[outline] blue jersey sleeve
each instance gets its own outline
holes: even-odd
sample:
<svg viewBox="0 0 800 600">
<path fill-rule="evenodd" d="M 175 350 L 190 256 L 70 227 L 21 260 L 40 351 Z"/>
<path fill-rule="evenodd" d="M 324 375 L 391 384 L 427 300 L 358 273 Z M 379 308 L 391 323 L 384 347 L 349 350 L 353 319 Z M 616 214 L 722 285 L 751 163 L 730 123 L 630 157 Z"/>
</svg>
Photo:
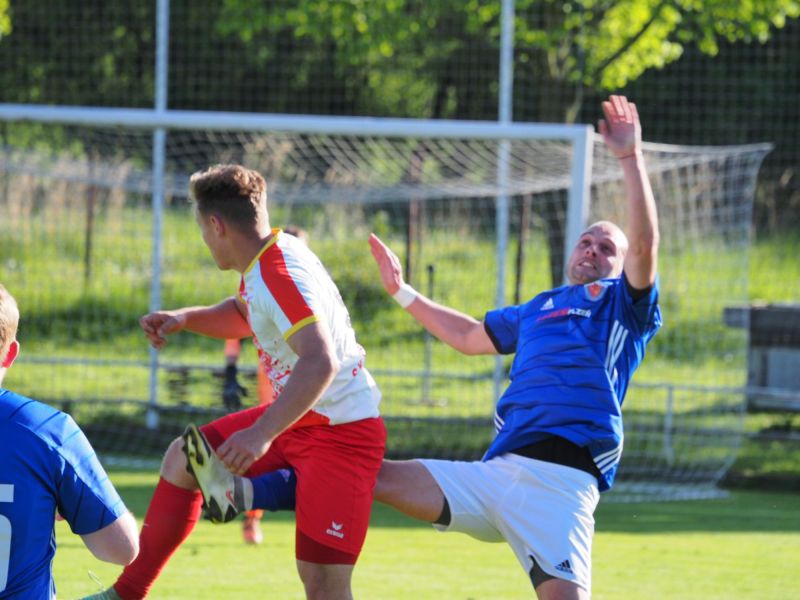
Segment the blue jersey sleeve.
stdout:
<svg viewBox="0 0 800 600">
<path fill-rule="evenodd" d="M 111 482 L 85 435 L 68 415 L 64 415 L 64 421 L 62 427 L 62 442 L 60 447 L 54 448 L 59 454 L 60 470 L 57 484 L 58 506 L 59 512 L 69 524 L 74 533 L 83 535 L 95 532 L 114 522 L 117 518 L 126 512 L 126 507 Z"/>
<path fill-rule="evenodd" d="M 639 329 L 635 332 L 645 343 L 651 339 L 662 325 L 661 313 L 658 305 L 659 295 L 659 277 L 644 295 L 634 299 L 631 293 L 630 285 L 623 272 L 624 285 L 620 286 L 620 291 L 624 299 L 623 303 L 626 321 L 630 325 Z"/>
<path fill-rule="evenodd" d="M 487 312 L 484 319 L 484 327 L 499 354 L 510 354 L 516 352 L 516 348 L 519 335 L 520 313 L 520 306 L 509 306 L 502 308 Z"/>
</svg>

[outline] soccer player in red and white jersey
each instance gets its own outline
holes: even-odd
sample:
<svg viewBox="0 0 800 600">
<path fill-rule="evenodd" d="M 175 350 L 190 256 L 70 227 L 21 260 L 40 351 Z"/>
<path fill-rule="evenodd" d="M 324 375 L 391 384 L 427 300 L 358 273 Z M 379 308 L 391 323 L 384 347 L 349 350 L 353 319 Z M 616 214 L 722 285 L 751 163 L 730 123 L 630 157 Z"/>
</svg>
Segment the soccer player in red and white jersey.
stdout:
<svg viewBox="0 0 800 600">
<path fill-rule="evenodd" d="M 242 346 L 242 339 L 227 339 L 224 344 L 225 366 L 223 389 L 223 403 L 226 408 L 232 411 L 242 409 L 241 398 L 247 391 L 240 384 L 237 377 L 237 364 L 240 357 Z M 242 533 L 244 542 L 248 544 L 260 544 L 263 540 L 263 535 L 260 524 L 264 511 L 260 509 L 252 509 L 245 512 L 245 518 L 242 523 Z M 265 368 L 257 368 L 257 388 L 258 404 L 267 405 L 274 401 L 275 393 Z M 308 233 L 303 229 L 295 225 L 290 224 L 283 227 L 283 232 L 293 236 L 308 244 Z"/>
<path fill-rule="evenodd" d="M 298 571 L 308 598 L 332 600 L 352 598 L 351 575 L 366 536 L 375 480 L 384 454 L 386 432 L 378 410 L 380 392 L 364 365 L 364 351 L 356 340 L 345 305 L 326 269 L 303 241 L 270 227 L 265 180 L 259 173 L 238 165 L 219 165 L 191 176 L 190 191 L 202 236 L 220 270 L 234 269 L 242 274 L 238 295 L 213 305 L 152 312 L 139 321 L 151 345 L 160 350 L 169 335 L 185 330 L 222 339 L 253 337 L 276 394 L 275 403 L 232 413 L 200 428 L 204 436 L 196 433 L 175 439 L 166 452 L 158 484 L 143 523 L 140 558 L 126 568 L 115 584 L 96 598 L 144 598 L 166 562 L 191 531 L 200 516 L 202 497 L 195 479 L 186 468 L 191 444 L 209 443 L 226 466 L 235 473 L 253 475 L 291 468 L 296 476 L 296 554 Z M 285 499 L 276 498 L 276 509 Z"/>
</svg>

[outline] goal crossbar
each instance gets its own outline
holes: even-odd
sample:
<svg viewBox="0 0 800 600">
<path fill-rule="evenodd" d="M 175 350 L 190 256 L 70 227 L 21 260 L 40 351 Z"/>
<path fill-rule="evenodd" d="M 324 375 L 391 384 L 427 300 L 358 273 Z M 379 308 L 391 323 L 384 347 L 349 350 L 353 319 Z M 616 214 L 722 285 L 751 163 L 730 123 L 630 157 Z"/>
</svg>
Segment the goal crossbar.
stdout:
<svg viewBox="0 0 800 600">
<path fill-rule="evenodd" d="M 0 103 L 0 121 L 25 121 L 92 126 L 118 126 L 145 129 L 231 130 L 272 131 L 290 131 L 309 134 L 346 135 L 370 135 L 390 137 L 498 139 L 557 139 L 579 142 L 592 137 L 592 126 L 549 123 L 526 124 L 483 121 L 300 115 L 253 113 L 111 108 Z"/>
</svg>

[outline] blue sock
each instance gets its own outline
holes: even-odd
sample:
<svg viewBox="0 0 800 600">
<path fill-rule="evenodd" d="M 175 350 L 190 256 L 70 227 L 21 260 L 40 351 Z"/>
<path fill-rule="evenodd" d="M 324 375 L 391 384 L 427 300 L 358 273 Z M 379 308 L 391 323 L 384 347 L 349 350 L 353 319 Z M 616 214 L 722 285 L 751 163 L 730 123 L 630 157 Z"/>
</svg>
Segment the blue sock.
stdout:
<svg viewBox="0 0 800 600">
<path fill-rule="evenodd" d="M 283 469 L 268 473 L 251 480 L 253 487 L 253 509 L 263 509 L 269 511 L 294 510 L 295 503 L 296 476 L 293 470 L 287 469 Z"/>
</svg>

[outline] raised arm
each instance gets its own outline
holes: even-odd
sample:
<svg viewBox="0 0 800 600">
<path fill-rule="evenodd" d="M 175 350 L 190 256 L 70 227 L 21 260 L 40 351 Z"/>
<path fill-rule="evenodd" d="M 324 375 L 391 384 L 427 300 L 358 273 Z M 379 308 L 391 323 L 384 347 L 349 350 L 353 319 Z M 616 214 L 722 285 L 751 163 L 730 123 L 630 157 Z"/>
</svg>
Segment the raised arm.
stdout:
<svg viewBox="0 0 800 600">
<path fill-rule="evenodd" d="M 405 307 L 408 312 L 433 335 L 460 352 L 470 355 L 483 354 L 497 354 L 496 350 L 484 327 L 483 323 L 470 316 L 432 301 L 404 283 L 399 259 L 376 235 L 370 234 L 369 241 L 371 251 L 379 269 L 382 282 L 387 293 L 399 299 L 406 298 L 404 303 L 411 301 Z"/>
<path fill-rule="evenodd" d="M 629 245 L 624 261 L 623 270 L 630 285 L 635 289 L 645 289 L 653 285 L 656 277 L 659 236 L 657 210 L 650 182 L 647 174 L 642 152 L 641 126 L 636 106 L 625 97 L 613 95 L 601 105 L 605 118 L 599 121 L 598 128 L 608 149 L 619 159 L 623 173 L 628 207 L 626 229 Z"/>
</svg>

